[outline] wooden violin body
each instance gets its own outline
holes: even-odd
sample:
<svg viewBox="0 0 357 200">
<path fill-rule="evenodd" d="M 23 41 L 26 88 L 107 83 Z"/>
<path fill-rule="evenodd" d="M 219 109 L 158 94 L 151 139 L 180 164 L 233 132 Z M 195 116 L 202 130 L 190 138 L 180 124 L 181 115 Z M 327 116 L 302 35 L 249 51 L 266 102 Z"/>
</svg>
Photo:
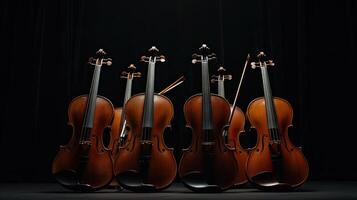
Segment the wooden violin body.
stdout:
<svg viewBox="0 0 357 200">
<path fill-rule="evenodd" d="M 114 160 L 119 150 L 120 145 L 126 141 L 130 138 L 130 135 L 126 135 L 125 139 L 123 140 L 121 140 L 120 134 L 122 130 L 123 126 L 122 127 L 123 113 L 123 109 L 122 107 L 118 107 L 114 109 L 114 116 L 111 128 L 111 136 L 109 144 L 109 146 L 113 160 Z M 109 187 L 115 188 L 119 188 L 119 184 L 117 182 L 115 178 L 114 178 L 110 184 Z M 113 163 L 113 169 L 114 167 L 114 161 Z"/>
<path fill-rule="evenodd" d="M 184 109 L 184 113 L 186 121 L 186 125 L 192 132 L 192 138 L 191 145 L 188 149 L 184 149 L 180 162 L 179 169 L 179 174 L 181 179 L 185 186 L 194 191 L 201 192 L 220 192 L 229 188 L 235 183 L 235 179 L 238 168 L 234 149 L 225 144 L 222 134 L 224 129 L 228 127 L 228 121 L 230 114 L 230 105 L 226 99 L 210 92 L 209 70 L 208 61 L 216 58 L 214 54 L 210 54 L 209 49 L 205 44 L 200 49 L 201 55 L 193 54 L 193 63 L 201 62 L 202 66 L 202 93 L 192 96 L 185 102 Z"/>
<path fill-rule="evenodd" d="M 252 127 L 256 129 L 257 133 L 257 144 L 251 151 L 247 163 L 247 175 L 250 181 L 262 189 L 267 190 L 288 190 L 293 189 L 303 184 L 307 179 L 309 171 L 308 163 L 300 148 L 295 147 L 291 142 L 288 135 L 288 128 L 292 126 L 293 110 L 289 102 L 281 98 L 273 97 L 272 94 L 267 67 L 275 65 L 272 60 L 264 61 L 261 59 L 265 56 L 264 52 L 260 52 L 258 56 L 259 62 L 252 62 L 252 68 L 260 67 L 261 71 L 264 89 L 264 98 L 257 98 L 250 103 L 247 109 L 247 117 Z"/>
<path fill-rule="evenodd" d="M 276 185 L 277 189 L 284 188 L 295 188 L 301 185 L 307 180 L 309 171 L 308 163 L 300 148 L 294 146 L 291 142 L 288 135 L 288 128 L 292 126 L 293 110 L 289 102 L 281 98 L 275 97 L 273 98 L 278 124 L 279 133 L 281 144 L 279 145 L 270 144 L 270 139 L 267 121 L 265 104 L 265 100 L 261 97 L 254 100 L 250 103 L 247 109 L 247 117 L 252 127 L 256 129 L 257 133 L 257 143 L 254 149 L 250 153 L 247 163 L 247 175 L 251 181 L 266 189 L 272 186 L 265 186 L 272 183 Z M 281 172 L 274 172 L 271 155 L 278 152 L 281 154 L 281 164 L 280 168 Z M 276 173 L 280 173 L 280 180 L 275 179 Z M 288 184 L 279 184 L 278 182 Z"/>
<path fill-rule="evenodd" d="M 177 169 L 176 162 L 173 153 L 173 149 L 170 149 L 165 145 L 163 137 L 164 131 L 170 124 L 174 114 L 173 105 L 169 99 L 162 95 L 154 94 L 154 88 L 155 66 L 156 61 L 165 62 L 164 56 L 157 56 L 158 50 L 155 46 L 149 49 L 150 57 L 143 56 L 141 60 L 148 63 L 148 69 L 146 89 L 145 93 L 135 95 L 129 99 L 125 105 L 124 111 L 125 115 L 127 131 L 131 138 L 124 145 L 120 147 L 118 152 L 115 157 L 114 168 L 115 175 L 118 182 L 121 186 L 127 189 L 138 192 L 155 191 L 161 190 L 169 186 L 175 178 Z"/>
<path fill-rule="evenodd" d="M 186 126 L 192 130 L 192 140 L 191 145 L 188 149 L 184 149 L 183 152 L 179 167 L 179 173 L 182 180 L 187 187 L 194 191 L 222 191 L 227 189 L 234 184 L 236 173 L 238 168 L 234 153 L 234 149 L 226 146 L 223 141 L 222 132 L 227 123 L 230 111 L 229 103 L 223 98 L 217 95 L 211 95 L 212 108 L 212 121 L 214 121 L 213 127 L 215 127 L 211 134 L 213 135 L 213 142 L 204 142 L 205 132 L 202 128 L 202 95 L 196 95 L 189 98 L 184 105 L 184 113 L 187 124 Z"/>
<path fill-rule="evenodd" d="M 239 139 L 241 134 L 244 133 L 245 120 L 245 116 L 241 109 L 239 107 L 235 107 L 233 112 L 234 112 L 231 123 L 228 130 L 228 145 L 235 148 L 235 152 L 237 161 L 238 168 L 238 172 L 236 175 L 236 180 L 234 185 L 239 186 L 244 184 L 248 182 L 248 179 L 246 175 L 246 166 L 247 160 L 249 156 L 249 152 L 245 149 L 242 146 Z"/>
<path fill-rule="evenodd" d="M 122 127 L 121 124 L 122 119 L 123 115 L 123 109 L 122 107 L 118 107 L 114 109 L 114 116 L 113 121 L 111 127 L 111 140 L 110 138 L 109 146 L 112 151 L 112 154 L 114 158 L 117 153 L 119 148 L 120 142 L 120 135 Z"/>
<path fill-rule="evenodd" d="M 237 99 L 239 92 L 240 87 L 244 74 L 247 63 L 249 59 L 249 54 L 244 68 L 240 83 L 237 90 L 235 99 L 234 104 L 230 106 L 231 110 L 230 109 L 230 114 L 228 122 L 229 124 L 229 128 L 224 130 L 223 135 L 225 142 L 230 147 L 235 149 L 236 159 L 238 168 L 238 172 L 236 173 L 235 178 L 234 186 L 240 186 L 249 181 L 246 175 L 246 163 L 248 156 L 248 151 L 243 148 L 240 143 L 240 134 L 244 132 L 245 120 L 245 116 L 241 109 L 234 105 L 237 103 Z M 221 65 L 217 71 L 218 75 L 213 75 L 211 81 L 213 83 L 217 83 L 218 89 L 218 95 L 225 98 L 225 80 L 232 80 L 232 75 L 226 73 L 226 69 Z"/>
<path fill-rule="evenodd" d="M 130 64 L 127 69 L 128 69 L 128 73 L 127 71 L 123 71 L 121 74 L 120 78 L 126 79 L 125 95 L 124 96 L 123 106 L 115 108 L 114 113 L 114 117 L 112 125 L 110 142 L 109 145 L 110 149 L 111 147 L 113 157 L 115 157 L 119 149 L 119 146 L 123 145 L 130 136 L 126 130 L 125 128 L 126 124 L 126 122 L 125 117 L 123 112 L 123 108 L 128 100 L 131 96 L 132 84 L 134 78 L 142 77 L 140 72 L 135 72 L 136 68 L 134 64 Z"/>
<path fill-rule="evenodd" d="M 89 143 L 81 144 L 80 143 L 81 130 L 83 122 L 83 117 L 86 109 L 87 99 L 87 94 L 76 98 L 69 104 L 68 114 L 69 120 L 68 124 L 73 127 L 73 134 L 68 144 L 60 147 L 60 150 L 57 154 L 53 162 L 52 171 L 59 183 L 68 188 L 76 190 L 89 191 L 99 189 L 109 184 L 113 176 L 112 159 L 109 149 L 105 148 L 102 141 L 102 134 L 105 128 L 110 127 L 113 116 L 113 106 L 109 100 L 103 97 L 98 96 L 96 99 L 96 107 L 94 115 L 94 122 Z"/>
<path fill-rule="evenodd" d="M 114 167 L 117 179 L 124 187 L 134 191 L 143 191 L 160 190 L 169 186 L 175 178 L 177 169 L 175 159 L 173 153 L 173 149 L 168 148 L 164 143 L 163 134 L 165 129 L 169 126 L 174 113 L 173 106 L 169 99 L 162 95 L 154 95 L 154 105 L 153 128 L 151 132 L 151 142 L 146 143 L 141 140 L 143 132 L 142 131 L 142 120 L 144 104 L 144 99 L 145 95 L 141 94 L 136 94 L 127 103 L 125 113 L 127 124 L 131 137 L 125 145 L 119 148 L 119 151 L 115 160 Z M 146 148 L 150 148 L 151 156 L 145 169 L 140 163 L 142 152 L 148 150 Z M 135 184 L 129 184 L 130 180 Z"/>
<path fill-rule="evenodd" d="M 101 68 L 102 64 L 111 65 L 111 58 L 104 58 L 105 52 L 101 49 L 96 52 L 97 59 L 90 58 L 88 63 L 95 66 L 91 86 L 89 94 L 77 97 L 70 104 L 68 110 L 69 125 L 72 126 L 73 133 L 69 143 L 65 146 L 61 146 L 59 151 L 54 160 L 52 166 L 52 173 L 60 184 L 70 189 L 84 191 L 93 191 L 101 188 L 109 184 L 113 176 L 113 164 L 110 150 L 105 147 L 103 143 L 103 135 L 104 129 L 109 128 L 112 122 L 114 111 L 112 103 L 106 98 L 97 95 Z"/>
</svg>

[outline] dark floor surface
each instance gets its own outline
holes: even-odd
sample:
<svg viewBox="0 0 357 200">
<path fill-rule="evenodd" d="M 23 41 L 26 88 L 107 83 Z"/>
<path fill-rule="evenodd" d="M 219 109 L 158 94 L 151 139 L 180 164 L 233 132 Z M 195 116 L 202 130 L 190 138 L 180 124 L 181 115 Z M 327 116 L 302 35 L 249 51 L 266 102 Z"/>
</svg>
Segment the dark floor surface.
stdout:
<svg viewBox="0 0 357 200">
<path fill-rule="evenodd" d="M 91 193 L 78 193 L 62 188 L 60 185 L 53 183 L 0 183 L 0 200 L 11 200 L 15 199 L 19 200 L 24 199 L 28 200 L 47 199 L 57 200 L 74 199 L 79 199 L 83 200 L 92 199 L 104 200 L 109 199 L 117 200 L 132 199 L 163 199 L 161 200 L 168 199 L 216 199 L 220 200 L 231 199 L 237 200 L 250 199 L 262 199 L 266 200 L 271 199 L 277 200 L 282 199 L 292 200 L 293 199 L 334 199 L 338 200 L 345 199 L 352 199 L 357 200 L 357 182 L 322 182 L 310 181 L 294 191 L 290 192 L 263 192 L 253 188 L 239 189 L 232 189 L 222 193 L 194 193 L 187 189 L 181 183 L 176 183 L 164 191 L 156 193 L 135 193 L 124 190 L 125 191 L 117 191 L 113 189 L 106 189 Z"/>
</svg>

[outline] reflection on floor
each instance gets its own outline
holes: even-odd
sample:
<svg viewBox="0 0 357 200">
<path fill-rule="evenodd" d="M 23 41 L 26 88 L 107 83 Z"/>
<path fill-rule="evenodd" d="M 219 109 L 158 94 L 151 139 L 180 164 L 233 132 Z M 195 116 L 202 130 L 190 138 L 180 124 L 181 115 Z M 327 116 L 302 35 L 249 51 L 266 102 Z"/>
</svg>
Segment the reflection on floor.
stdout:
<svg viewBox="0 0 357 200">
<path fill-rule="evenodd" d="M 186 199 L 216 199 L 220 200 L 231 199 L 237 200 L 252 199 L 263 199 L 265 200 L 272 199 L 276 200 L 281 199 L 286 199 L 290 200 L 297 199 L 351 199 L 357 200 L 357 182 L 319 182 L 311 181 L 292 192 L 263 192 L 253 188 L 236 189 L 232 189 L 222 193 L 194 193 L 185 188 L 182 184 L 176 183 L 164 191 L 156 193 L 135 193 L 128 191 L 120 191 L 113 189 L 105 189 L 92 193 L 83 193 L 73 192 L 64 188 L 57 184 L 53 183 L 0 183 L 0 200 L 27 199 L 31 200 L 42 199 L 62 200 L 69 199 L 83 199 L 87 200 L 92 199 L 104 200 L 109 199 L 121 200 L 128 199 L 177 199 L 181 200 Z"/>
</svg>

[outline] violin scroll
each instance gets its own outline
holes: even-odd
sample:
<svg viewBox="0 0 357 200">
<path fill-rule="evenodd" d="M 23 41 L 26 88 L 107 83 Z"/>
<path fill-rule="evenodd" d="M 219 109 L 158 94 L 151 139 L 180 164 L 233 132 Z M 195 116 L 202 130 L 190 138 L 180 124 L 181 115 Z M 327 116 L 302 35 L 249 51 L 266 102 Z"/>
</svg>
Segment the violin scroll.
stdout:
<svg viewBox="0 0 357 200">
<path fill-rule="evenodd" d="M 254 69 L 257 67 L 260 67 L 275 66 L 275 62 L 274 64 L 273 60 L 267 60 L 265 61 L 262 59 L 266 57 L 266 54 L 264 52 L 260 52 L 257 56 L 258 60 L 258 62 L 251 62 L 251 66 L 253 70 Z"/>
<path fill-rule="evenodd" d="M 210 48 L 205 44 L 203 44 L 199 49 L 200 54 L 194 53 L 192 56 L 192 63 L 195 64 L 201 62 L 205 58 L 207 58 L 207 60 L 212 60 L 217 59 L 216 54 L 210 52 Z"/>
<path fill-rule="evenodd" d="M 136 66 L 134 64 L 130 64 L 128 67 L 129 72 L 125 71 L 123 71 L 120 77 L 121 78 L 128 79 L 136 77 L 139 78 L 141 77 L 141 73 L 139 72 L 135 72 L 136 70 Z"/>
<path fill-rule="evenodd" d="M 221 65 L 217 71 L 219 75 L 212 75 L 211 83 L 214 83 L 219 81 L 219 80 L 223 81 L 228 80 L 232 80 L 232 75 L 228 74 L 226 74 L 226 69 L 222 66 Z"/>
<path fill-rule="evenodd" d="M 164 55 L 159 55 L 159 50 L 154 46 L 152 46 L 149 50 L 149 56 L 142 56 L 140 60 L 142 62 L 149 62 L 151 58 L 152 59 L 156 61 L 163 62 L 167 61 L 166 60 L 166 59 Z"/>
<path fill-rule="evenodd" d="M 99 49 L 96 53 L 95 59 L 94 57 L 90 57 L 88 61 L 88 64 L 93 65 L 97 65 L 101 66 L 104 65 L 111 66 L 112 64 L 112 59 L 110 58 L 104 58 L 105 54 L 106 56 L 107 54 L 103 49 Z"/>
</svg>

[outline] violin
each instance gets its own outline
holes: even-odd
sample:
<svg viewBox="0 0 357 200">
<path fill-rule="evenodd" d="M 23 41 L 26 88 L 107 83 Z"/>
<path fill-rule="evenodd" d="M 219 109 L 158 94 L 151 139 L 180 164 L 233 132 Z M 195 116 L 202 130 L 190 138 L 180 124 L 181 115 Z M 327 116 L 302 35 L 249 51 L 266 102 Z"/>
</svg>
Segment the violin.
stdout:
<svg viewBox="0 0 357 200">
<path fill-rule="evenodd" d="M 73 99 L 69 105 L 68 112 L 69 123 L 73 131 L 72 136 L 68 144 L 64 146 L 60 146 L 60 149 L 53 161 L 52 166 L 52 172 L 57 181 L 62 185 L 70 189 L 82 191 L 93 191 L 104 187 L 111 182 L 113 175 L 113 168 L 110 150 L 103 145 L 103 133 L 104 129 L 109 128 L 111 124 L 114 114 L 114 109 L 112 103 L 107 98 L 97 95 L 101 69 L 102 65 L 111 65 L 111 58 L 105 58 L 106 53 L 101 49 L 96 54 L 96 58 L 90 58 L 88 63 L 95 66 L 90 91 L 88 95 L 79 96 Z"/>
<path fill-rule="evenodd" d="M 123 116 L 124 112 L 122 112 L 122 108 L 119 108 L 115 109 L 115 114 L 112 126 L 113 134 L 112 133 L 113 139 L 112 137 L 110 145 L 111 144 L 113 151 L 114 158 L 117 151 L 119 148 L 119 146 L 123 146 L 126 141 L 131 139 L 130 138 L 126 126 L 126 121 Z M 181 76 L 181 77 L 166 87 L 158 93 L 158 94 L 162 95 L 184 82 L 184 76 Z M 131 90 L 131 81 L 128 86 L 128 84 L 129 78 L 128 78 L 125 96 L 124 100 L 125 102 L 130 98 Z M 139 72 L 135 72 L 137 73 L 132 73 L 133 77 L 141 77 L 141 73 Z M 125 77 L 129 77 L 131 75 L 125 71 Z M 120 140 L 117 139 L 119 135 L 119 131 L 120 133 Z M 122 78 L 124 78 L 123 75 Z"/>
<path fill-rule="evenodd" d="M 124 114 L 123 109 L 125 105 L 125 104 L 131 96 L 132 86 L 133 79 L 141 77 L 141 73 L 140 72 L 136 72 L 136 68 L 134 64 L 132 64 L 128 66 L 128 73 L 127 71 L 123 71 L 120 77 L 121 78 L 126 79 L 126 85 L 124 99 L 123 103 L 123 107 L 121 107 L 115 108 L 114 113 L 114 117 L 112 125 L 111 134 L 111 136 L 109 146 L 112 150 L 113 158 L 117 153 L 120 145 L 121 147 L 125 142 L 128 136 L 127 131 L 127 129 L 125 129 L 126 124 L 126 120 L 124 118 Z"/>
<path fill-rule="evenodd" d="M 111 137 L 109 145 L 110 148 L 111 146 L 113 158 L 115 158 L 118 151 L 119 147 L 124 145 L 126 141 L 130 142 L 131 138 L 129 134 L 128 133 L 126 126 L 126 121 L 124 117 L 123 107 L 115 108 L 114 121 L 113 119 Z M 131 95 L 131 91 L 133 78 L 141 77 L 141 73 L 139 72 L 135 72 L 136 68 L 135 65 L 131 64 L 128 68 L 129 72 L 123 71 L 121 77 L 127 79 L 124 100 L 124 105 L 130 97 Z M 166 87 L 161 91 L 160 90 L 159 94 L 164 94 L 184 82 L 184 76 L 181 76 L 181 77 Z M 113 179 L 111 186 L 118 186 L 116 179 Z"/>
<path fill-rule="evenodd" d="M 226 144 L 230 145 L 231 147 L 235 147 L 235 152 L 237 160 L 238 169 L 238 173 L 236 175 L 236 180 L 234 186 L 240 186 L 248 182 L 248 179 L 246 175 L 246 163 L 249 154 L 247 150 L 242 147 L 239 139 L 241 134 L 246 133 L 244 132 L 245 120 L 245 116 L 242 110 L 236 105 L 235 107 L 236 101 L 235 99 L 234 106 L 230 106 L 231 110 L 229 124 L 229 128 L 224 130 L 223 135 Z M 218 87 L 218 95 L 225 98 L 225 89 L 224 84 L 226 80 L 232 80 L 232 75 L 226 73 L 226 69 L 222 66 L 217 69 L 218 75 L 213 75 L 211 81 L 213 83 L 217 83 Z M 248 56 L 247 60 L 250 58 Z M 243 79 L 244 72 L 242 76 Z M 239 89 L 237 92 L 238 93 Z"/>
<path fill-rule="evenodd" d="M 252 68 L 260 68 L 262 76 L 264 92 L 264 97 L 260 97 L 253 100 L 248 106 L 246 115 L 251 125 L 257 132 L 257 141 L 256 145 L 251 151 L 247 163 L 247 175 L 250 181 L 255 184 L 258 188 L 265 190 L 291 190 L 301 185 L 307 180 L 309 171 L 309 166 L 305 157 L 300 148 L 294 146 L 290 140 L 288 134 L 288 128 L 292 126 L 293 108 L 289 102 L 279 97 L 273 97 L 270 85 L 267 67 L 275 65 L 272 60 L 264 61 L 265 55 L 263 51 L 258 54 L 258 62 L 251 62 Z"/>
<path fill-rule="evenodd" d="M 184 104 L 184 114 L 186 122 L 186 127 L 192 131 L 192 141 L 190 146 L 183 151 L 179 166 L 179 174 L 182 181 L 186 187 L 193 191 L 200 192 L 221 192 L 231 187 L 235 182 L 238 169 L 237 161 L 235 155 L 235 149 L 225 144 L 223 140 L 222 133 L 227 124 L 230 113 L 230 103 L 224 98 L 210 92 L 209 66 L 208 65 L 209 60 L 216 59 L 215 54 L 211 53 L 209 48 L 205 44 L 199 48 L 200 54 L 193 54 L 193 64 L 201 62 L 202 72 L 202 93 L 190 97 Z"/>
<path fill-rule="evenodd" d="M 127 68 L 128 72 L 124 70 L 121 74 L 120 78 L 126 79 L 126 85 L 124 99 L 123 103 L 123 107 L 121 107 L 115 108 L 114 113 L 114 118 L 112 124 L 109 144 L 109 148 L 110 148 L 112 153 L 112 157 L 114 158 L 118 151 L 119 147 L 123 145 L 128 138 L 131 136 L 127 134 L 127 129 L 125 129 L 126 123 L 126 119 L 125 121 L 123 109 L 127 100 L 131 97 L 132 85 L 133 79 L 141 77 L 141 73 L 140 72 L 136 72 L 136 68 L 134 64 L 130 64 Z M 116 180 L 114 178 L 111 183 L 110 186 L 115 188 L 119 186 Z M 121 189 L 120 186 L 119 189 Z"/>
<path fill-rule="evenodd" d="M 158 191 L 167 187 L 172 183 L 176 176 L 176 172 L 177 168 L 175 159 L 173 153 L 173 149 L 167 147 L 164 142 L 163 135 L 165 129 L 169 126 L 174 114 L 174 110 L 173 105 L 167 97 L 159 94 L 154 94 L 155 65 L 157 61 L 164 62 L 166 58 L 162 55 L 159 56 L 159 51 L 155 46 L 149 49 L 149 56 L 141 56 L 141 61 L 148 63 L 148 72 L 147 77 L 146 90 L 144 94 L 138 94 L 131 97 L 126 103 L 124 112 L 127 123 L 128 134 L 131 134 L 131 139 L 126 142 L 124 146 L 120 147 L 114 162 L 114 170 L 115 176 L 119 184 L 124 188 L 136 192 L 151 191 Z"/>
</svg>

